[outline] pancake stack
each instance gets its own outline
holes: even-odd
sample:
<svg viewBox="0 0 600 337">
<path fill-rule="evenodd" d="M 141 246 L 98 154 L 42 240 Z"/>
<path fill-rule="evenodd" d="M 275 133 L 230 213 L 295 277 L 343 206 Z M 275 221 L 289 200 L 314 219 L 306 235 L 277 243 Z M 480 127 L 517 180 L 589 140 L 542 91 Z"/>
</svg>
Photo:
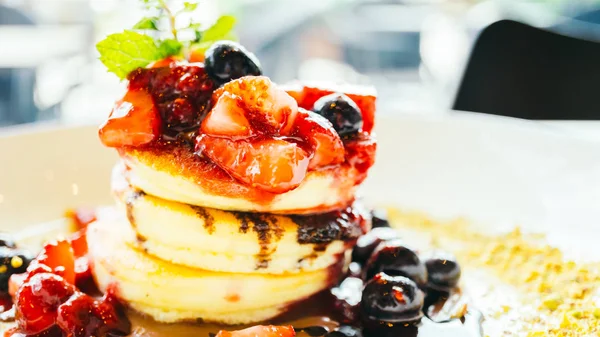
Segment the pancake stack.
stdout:
<svg viewBox="0 0 600 337">
<path fill-rule="evenodd" d="M 345 143 L 346 157 L 342 163 L 309 170 L 297 187 L 278 193 L 254 186 L 230 174 L 184 140 L 163 138 L 142 146 L 118 146 L 121 159 L 114 169 L 112 177 L 112 190 L 117 206 L 100 212 L 97 221 L 88 226 L 87 237 L 94 278 L 102 291 L 112 291 L 132 308 L 161 322 L 202 321 L 236 324 L 264 321 L 285 312 L 288 307 L 335 285 L 345 272 L 351 248 L 358 237 L 370 229 L 370 216 L 355 199 L 356 190 L 364 178 L 366 169 L 357 165 L 355 160 L 357 143 L 373 148 L 374 140 L 366 136 Z M 333 131 L 328 122 L 321 123 Z M 307 116 L 313 113 L 301 112 Z"/>
</svg>

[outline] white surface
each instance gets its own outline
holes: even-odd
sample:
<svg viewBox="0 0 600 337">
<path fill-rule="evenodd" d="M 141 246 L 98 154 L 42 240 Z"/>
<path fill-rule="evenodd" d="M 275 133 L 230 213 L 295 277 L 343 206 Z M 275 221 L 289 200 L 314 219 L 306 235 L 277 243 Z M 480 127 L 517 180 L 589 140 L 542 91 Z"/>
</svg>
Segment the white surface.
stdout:
<svg viewBox="0 0 600 337">
<path fill-rule="evenodd" d="M 530 230 L 547 232 L 553 242 L 578 254 L 600 251 L 594 246 L 600 230 L 600 142 L 557 126 L 490 116 L 464 113 L 460 114 L 429 116 L 412 115 L 379 117 L 377 130 L 379 142 L 378 159 L 363 192 L 371 204 L 394 204 L 406 209 L 426 211 L 437 217 L 466 216 L 491 229 L 501 230 L 517 225 Z M 102 147 L 97 139 L 95 127 L 58 129 L 38 126 L 30 133 L 27 128 L 0 131 L 0 230 L 15 230 L 32 223 L 51 220 L 61 216 L 66 208 L 83 204 L 91 205 L 110 202 L 108 178 L 110 169 L 116 158 L 114 151 Z"/>
</svg>

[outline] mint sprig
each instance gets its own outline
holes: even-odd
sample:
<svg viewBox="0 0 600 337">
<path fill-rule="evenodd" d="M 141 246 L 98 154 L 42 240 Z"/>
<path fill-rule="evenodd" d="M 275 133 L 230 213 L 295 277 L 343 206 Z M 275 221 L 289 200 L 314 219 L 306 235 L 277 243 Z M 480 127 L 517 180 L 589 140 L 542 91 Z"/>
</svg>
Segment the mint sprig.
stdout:
<svg viewBox="0 0 600 337">
<path fill-rule="evenodd" d="M 174 11 L 167 5 L 165 0 L 141 0 L 147 9 L 160 11 L 160 15 L 144 17 L 134 25 L 132 29 L 110 35 L 96 45 L 100 55 L 100 61 L 106 66 L 108 71 L 114 73 L 121 79 L 126 79 L 129 74 L 138 68 L 145 67 L 151 63 L 170 56 L 183 57 L 191 50 L 204 52 L 215 42 L 221 40 L 236 40 L 233 30 L 235 23 L 235 17 L 227 15 L 222 16 L 211 26 L 206 29 L 202 30 L 200 24 L 193 21 L 183 28 L 178 28 L 177 23 L 179 14 L 193 12 L 199 7 L 196 2 L 187 1 L 183 2 L 183 6 L 179 11 Z M 183 30 L 191 30 L 193 36 L 192 40 L 180 41 L 178 33 Z M 149 32 L 155 32 L 154 35 L 166 35 L 169 37 L 155 38 L 145 34 Z M 168 30 L 161 31 L 162 27 L 161 23 L 168 22 Z"/>
</svg>

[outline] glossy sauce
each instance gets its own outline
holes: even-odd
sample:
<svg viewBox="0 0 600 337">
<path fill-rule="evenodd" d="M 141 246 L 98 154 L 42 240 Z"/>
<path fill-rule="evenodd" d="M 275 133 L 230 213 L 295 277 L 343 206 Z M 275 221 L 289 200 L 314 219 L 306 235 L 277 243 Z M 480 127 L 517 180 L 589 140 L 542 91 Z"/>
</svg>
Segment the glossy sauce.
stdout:
<svg viewBox="0 0 600 337">
<path fill-rule="evenodd" d="M 341 326 L 335 314 L 329 292 L 323 292 L 304 302 L 295 305 L 286 313 L 280 317 L 263 324 L 287 325 L 294 326 L 299 337 L 344 337 L 334 331 Z M 483 337 L 481 329 L 482 315 L 476 311 L 470 311 L 461 319 L 454 319 L 441 323 L 437 323 L 425 316 L 418 324 L 397 325 L 391 328 L 382 329 L 379 325 L 375 331 L 363 330 L 363 337 Z M 132 325 L 132 337 L 206 337 L 211 336 L 221 330 L 233 330 L 242 329 L 250 325 L 230 326 L 202 323 L 189 323 L 167 324 L 159 323 L 136 313 L 129 313 Z M 437 303 L 435 307 L 442 307 L 444 303 Z"/>
</svg>

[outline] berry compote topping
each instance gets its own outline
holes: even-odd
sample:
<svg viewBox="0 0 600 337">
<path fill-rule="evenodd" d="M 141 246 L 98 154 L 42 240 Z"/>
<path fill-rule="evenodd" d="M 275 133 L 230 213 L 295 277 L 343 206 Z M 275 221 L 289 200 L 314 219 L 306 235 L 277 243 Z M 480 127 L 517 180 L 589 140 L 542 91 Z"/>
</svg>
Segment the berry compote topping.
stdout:
<svg viewBox="0 0 600 337">
<path fill-rule="evenodd" d="M 179 132 L 197 129 L 202 119 L 211 108 L 210 99 L 215 85 L 205 72 L 204 65 L 200 63 L 187 63 L 173 61 L 162 61 L 149 68 L 140 68 L 129 75 L 129 90 L 143 89 L 150 93 L 158 110 L 163 123 L 164 131 L 168 136 L 174 136 Z"/>
<path fill-rule="evenodd" d="M 231 41 L 220 41 L 215 43 L 206 51 L 205 56 L 206 71 L 211 78 L 217 83 L 222 84 L 249 75 L 258 76 L 263 74 L 258 60 L 255 55 L 248 51 L 241 44 Z"/>
<path fill-rule="evenodd" d="M 122 306 L 116 299 L 114 292 L 110 291 L 101 299 L 95 299 L 81 291 L 74 285 L 91 280 L 91 275 L 87 258 L 87 245 L 84 232 L 79 232 L 69 240 L 63 240 L 51 242 L 45 245 L 40 254 L 32 262 L 27 269 L 27 273 L 11 276 L 9 288 L 17 290 L 14 294 L 17 327 L 5 333 L 5 337 L 14 336 L 40 336 L 57 337 L 68 336 L 77 337 L 124 336 L 130 333 L 130 324 L 124 313 Z"/>
<path fill-rule="evenodd" d="M 406 277 L 412 280 L 421 287 L 425 287 L 427 280 L 427 270 L 416 253 L 412 250 L 404 245 L 403 241 L 399 239 L 385 241 L 379 244 L 368 261 L 365 267 L 365 278 L 370 279 L 380 272 L 384 272 L 389 275 Z"/>
<path fill-rule="evenodd" d="M 362 293 L 361 306 L 364 321 L 402 322 L 414 322 L 420 320 L 423 316 L 422 310 L 424 302 L 424 294 L 412 280 L 402 276 L 390 276 L 384 273 L 379 273 L 372 278 L 366 285 Z"/>
</svg>

